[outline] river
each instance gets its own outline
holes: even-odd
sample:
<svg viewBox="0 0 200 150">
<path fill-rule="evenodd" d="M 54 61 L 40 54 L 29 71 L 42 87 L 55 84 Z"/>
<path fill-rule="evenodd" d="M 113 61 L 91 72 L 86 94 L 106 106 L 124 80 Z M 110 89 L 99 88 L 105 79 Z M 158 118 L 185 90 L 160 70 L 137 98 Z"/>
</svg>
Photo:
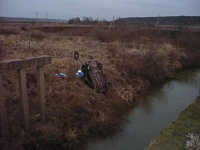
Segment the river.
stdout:
<svg viewBox="0 0 200 150">
<path fill-rule="evenodd" d="M 91 150 L 142 150 L 149 145 L 150 141 L 173 122 L 178 117 L 179 113 L 185 109 L 189 105 L 199 96 L 200 90 L 200 68 L 196 69 L 190 69 L 181 71 L 178 75 L 178 80 L 172 80 L 150 91 L 150 93 L 145 96 L 141 98 L 140 102 L 137 106 L 133 108 L 128 117 L 127 120 L 122 127 L 121 131 L 111 136 L 104 139 L 97 139 L 93 141 L 91 139 L 84 149 Z"/>
</svg>

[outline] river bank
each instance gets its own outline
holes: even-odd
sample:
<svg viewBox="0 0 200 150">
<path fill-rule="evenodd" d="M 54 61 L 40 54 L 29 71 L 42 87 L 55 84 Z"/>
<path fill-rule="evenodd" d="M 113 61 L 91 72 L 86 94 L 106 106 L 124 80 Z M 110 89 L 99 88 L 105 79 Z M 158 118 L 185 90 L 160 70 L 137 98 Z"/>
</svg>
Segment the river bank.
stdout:
<svg viewBox="0 0 200 150">
<path fill-rule="evenodd" d="M 108 150 L 110 149 L 119 150 L 123 149 L 128 150 L 144 150 L 149 144 L 152 139 L 156 136 L 163 130 L 169 126 L 179 115 L 182 111 L 186 109 L 189 105 L 193 103 L 199 95 L 200 85 L 200 68 L 192 68 L 188 69 L 184 69 L 177 73 L 178 80 L 174 79 L 166 82 L 156 87 L 152 88 L 143 96 L 141 96 L 139 103 L 128 113 L 127 120 L 121 126 L 121 130 L 113 135 L 108 137 L 104 139 L 91 140 L 86 146 L 86 150 Z"/>
<path fill-rule="evenodd" d="M 190 133 L 193 133 L 193 135 L 198 134 L 200 133 L 200 97 L 198 97 L 196 101 L 185 109 L 185 110 L 181 112 L 179 116 L 169 127 L 162 131 L 161 131 L 159 135 L 152 140 L 150 144 L 145 150 L 184 150 L 186 145 L 186 141 L 189 140 L 187 141 L 191 140 L 186 136 Z"/>
<path fill-rule="evenodd" d="M 45 76 L 47 108 L 47 122 L 43 123 L 37 118 L 39 110 L 39 100 L 37 99 L 36 84 L 36 76 L 34 71 L 27 69 L 27 83 L 29 100 L 30 106 L 32 127 L 30 131 L 26 132 L 23 129 L 20 118 L 21 114 L 19 93 L 17 93 L 17 75 L 13 72 L 3 74 L 6 102 L 8 107 L 9 123 L 9 128 L 12 134 L 18 136 L 12 136 L 12 144 L 9 148 L 12 149 L 48 149 L 78 149 L 81 142 L 92 138 L 109 136 L 121 128 L 119 126 L 125 122 L 129 110 L 138 103 L 139 97 L 156 85 L 168 80 L 176 77 L 176 72 L 186 67 L 193 67 L 199 64 L 199 52 L 194 51 L 198 46 L 199 35 L 187 34 L 195 36 L 189 40 L 185 41 L 185 35 L 173 34 L 169 30 L 169 35 L 165 36 L 162 32 L 148 32 L 146 33 L 134 31 L 129 32 L 121 29 L 110 31 L 100 28 L 98 28 L 91 32 L 92 37 L 84 34 L 82 30 L 78 30 L 77 35 L 69 35 L 68 31 L 45 33 L 41 31 L 33 29 L 29 30 L 28 27 L 23 27 L 16 33 L 10 32 L 16 29 L 8 27 L 0 37 L 1 43 L 0 48 L 4 50 L 5 58 L 16 58 L 41 55 L 49 55 L 53 57 L 53 61 L 51 65 L 45 67 Z M 93 57 L 103 64 L 103 70 L 106 77 L 110 79 L 111 83 L 106 94 L 100 94 L 91 89 L 86 85 L 77 81 L 75 74 L 75 70 L 81 67 L 81 64 Z M 54 75 L 60 72 L 66 73 L 69 78 L 65 80 Z M 79 62 L 73 59 L 73 54 L 75 50 L 79 52 L 80 56 Z M 192 43 L 194 38 L 196 45 Z"/>
</svg>

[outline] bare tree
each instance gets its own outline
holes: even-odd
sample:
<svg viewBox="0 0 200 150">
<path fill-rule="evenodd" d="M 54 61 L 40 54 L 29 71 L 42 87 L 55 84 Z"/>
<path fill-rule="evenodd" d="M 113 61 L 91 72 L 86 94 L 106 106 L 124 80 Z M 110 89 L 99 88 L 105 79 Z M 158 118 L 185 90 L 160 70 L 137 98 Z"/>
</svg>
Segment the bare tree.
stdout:
<svg viewBox="0 0 200 150">
<path fill-rule="evenodd" d="M 79 17 L 75 18 L 69 19 L 68 23 L 71 24 L 79 24 L 81 21 Z"/>
</svg>

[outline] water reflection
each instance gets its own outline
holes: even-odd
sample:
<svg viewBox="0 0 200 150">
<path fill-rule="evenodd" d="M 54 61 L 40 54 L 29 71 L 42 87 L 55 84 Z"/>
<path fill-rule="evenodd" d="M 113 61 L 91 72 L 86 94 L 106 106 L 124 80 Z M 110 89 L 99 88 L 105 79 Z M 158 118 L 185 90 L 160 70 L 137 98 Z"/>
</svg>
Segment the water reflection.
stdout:
<svg viewBox="0 0 200 150">
<path fill-rule="evenodd" d="M 179 113 L 183 110 L 190 104 L 194 101 L 199 94 L 200 86 L 200 70 L 196 69 L 191 69 L 189 70 L 185 70 L 179 73 L 178 80 L 173 80 L 151 91 L 151 94 L 145 96 L 141 99 L 141 103 L 136 107 L 133 110 L 130 114 L 128 118 L 128 122 L 124 124 L 122 131 L 115 136 L 109 137 L 103 140 L 98 140 L 94 142 L 90 142 L 87 146 L 87 150 L 143 150 L 149 143 L 151 139 L 158 135 L 160 131 L 164 129 L 168 126 L 178 117 Z"/>
<path fill-rule="evenodd" d="M 193 86 L 196 86 L 196 88 L 200 88 L 200 70 L 192 69 L 190 70 L 188 70 L 184 72 L 183 71 L 181 72 L 180 73 L 178 77 L 178 78 L 182 79 L 178 81 L 180 82 L 184 82 Z"/>
</svg>

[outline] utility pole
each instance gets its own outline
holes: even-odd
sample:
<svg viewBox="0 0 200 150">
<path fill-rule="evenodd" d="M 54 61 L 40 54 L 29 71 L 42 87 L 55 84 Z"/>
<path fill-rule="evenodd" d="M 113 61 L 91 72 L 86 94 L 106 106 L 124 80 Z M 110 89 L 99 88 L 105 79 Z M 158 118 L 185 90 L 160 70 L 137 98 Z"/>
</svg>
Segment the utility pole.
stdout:
<svg viewBox="0 0 200 150">
<path fill-rule="evenodd" d="M 35 23 L 37 23 L 38 19 L 38 12 L 36 10 L 36 18 Z"/>
<path fill-rule="evenodd" d="M 48 13 L 46 13 L 46 21 L 48 25 Z"/>
<path fill-rule="evenodd" d="M 38 19 L 38 12 L 36 10 L 36 19 Z"/>
<path fill-rule="evenodd" d="M 114 29 L 114 24 L 115 16 L 114 14 L 113 19 L 109 27 L 109 31 L 112 26 Z"/>
<path fill-rule="evenodd" d="M 38 12 L 36 10 L 36 14 L 35 23 L 36 24 L 38 20 Z"/>
<path fill-rule="evenodd" d="M 159 14 L 158 16 L 156 24 L 156 28 L 158 26 L 159 20 Z"/>
<path fill-rule="evenodd" d="M 115 14 L 113 17 L 113 29 L 114 27 L 114 26 Z"/>
</svg>

